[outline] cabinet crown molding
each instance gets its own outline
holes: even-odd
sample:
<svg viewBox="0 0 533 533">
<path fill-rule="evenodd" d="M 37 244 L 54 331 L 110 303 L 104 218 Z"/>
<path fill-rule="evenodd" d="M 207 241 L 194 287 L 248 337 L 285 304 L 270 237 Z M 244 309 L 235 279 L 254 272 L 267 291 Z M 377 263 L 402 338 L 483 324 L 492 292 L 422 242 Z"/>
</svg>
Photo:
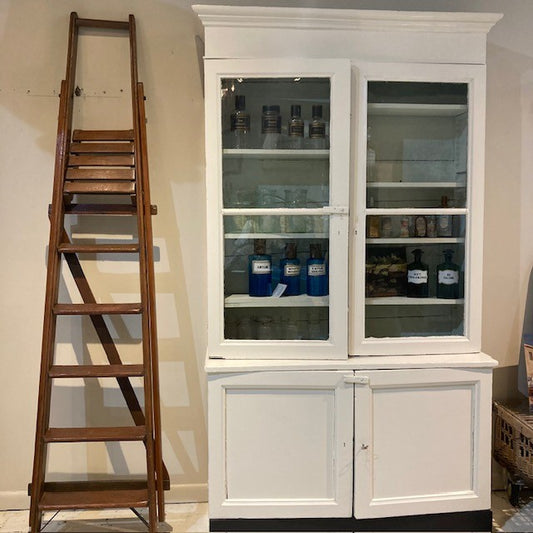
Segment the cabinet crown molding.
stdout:
<svg viewBox="0 0 533 533">
<path fill-rule="evenodd" d="M 203 5 L 193 5 L 192 8 L 198 15 L 205 27 L 275 28 L 337 30 L 406 31 L 425 31 L 449 33 L 470 33 L 474 32 L 486 34 L 498 20 L 502 19 L 502 14 L 491 13 L 403 11 L 302 8 Z"/>
</svg>

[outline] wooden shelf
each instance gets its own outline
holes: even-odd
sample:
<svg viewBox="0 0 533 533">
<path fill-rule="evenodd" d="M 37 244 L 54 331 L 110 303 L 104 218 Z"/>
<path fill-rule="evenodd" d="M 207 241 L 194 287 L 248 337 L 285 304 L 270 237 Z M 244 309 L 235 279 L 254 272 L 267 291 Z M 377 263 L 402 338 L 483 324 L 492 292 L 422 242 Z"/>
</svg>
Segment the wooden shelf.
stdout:
<svg viewBox="0 0 533 533">
<path fill-rule="evenodd" d="M 273 150 L 259 149 L 224 149 L 223 154 L 224 158 L 253 159 L 329 159 L 329 150 L 299 149 L 301 150 L 285 149 L 277 149 Z"/>
<path fill-rule="evenodd" d="M 327 307 L 329 304 L 329 296 L 316 297 L 305 295 L 278 297 L 252 297 L 246 294 L 234 294 L 225 298 L 225 308 L 249 307 L 260 308 L 267 307 Z"/>
<path fill-rule="evenodd" d="M 368 244 L 378 244 L 382 245 L 391 244 L 409 244 L 413 245 L 424 244 L 456 244 L 465 242 L 465 238 L 455 237 L 447 237 L 425 238 L 410 237 L 408 238 L 375 238 L 367 239 L 366 242 Z"/>
<path fill-rule="evenodd" d="M 463 104 L 427 104 L 405 103 L 372 103 L 368 105 L 368 115 L 411 116 L 431 116 L 452 117 L 460 115 L 468 111 L 468 106 Z"/>
<path fill-rule="evenodd" d="M 366 305 L 392 305 L 396 306 L 419 305 L 423 305 L 427 306 L 432 305 L 464 305 L 464 299 L 453 299 L 431 298 L 419 298 L 397 297 L 382 297 L 380 298 L 366 298 L 365 301 Z"/>
</svg>

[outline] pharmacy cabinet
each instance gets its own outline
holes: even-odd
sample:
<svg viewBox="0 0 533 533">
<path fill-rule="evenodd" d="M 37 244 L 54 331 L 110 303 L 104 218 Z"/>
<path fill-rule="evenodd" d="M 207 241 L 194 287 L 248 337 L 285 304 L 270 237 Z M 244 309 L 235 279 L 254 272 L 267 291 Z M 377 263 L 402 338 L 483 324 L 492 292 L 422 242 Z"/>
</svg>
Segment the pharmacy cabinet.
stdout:
<svg viewBox="0 0 533 533">
<path fill-rule="evenodd" d="M 345 368 L 341 370 L 300 369 L 269 371 L 260 371 L 261 365 L 247 367 L 214 362 L 209 367 L 209 425 L 210 515 L 212 520 L 237 518 L 252 519 L 345 518 L 349 527 L 364 519 L 463 512 L 490 509 L 490 440 L 484 437 L 490 430 L 490 412 L 491 379 L 490 358 L 478 359 L 479 368 L 412 368 L 377 370 L 367 360 L 360 364 L 368 369 Z"/>
<path fill-rule="evenodd" d="M 352 503 L 353 457 L 353 385 L 344 381 L 344 372 L 259 372 L 211 376 L 209 383 L 209 469 L 210 473 L 209 494 L 210 516 L 214 518 L 274 518 L 345 517 L 351 514 Z"/>
<path fill-rule="evenodd" d="M 209 505 L 212 531 L 252 530 L 397 531 L 421 530 L 489 531 L 491 370 L 497 362 L 481 351 L 486 35 L 501 16 L 496 14 L 220 6 L 193 6 L 205 28 L 205 87 L 208 305 L 207 360 L 209 399 Z"/>
</svg>

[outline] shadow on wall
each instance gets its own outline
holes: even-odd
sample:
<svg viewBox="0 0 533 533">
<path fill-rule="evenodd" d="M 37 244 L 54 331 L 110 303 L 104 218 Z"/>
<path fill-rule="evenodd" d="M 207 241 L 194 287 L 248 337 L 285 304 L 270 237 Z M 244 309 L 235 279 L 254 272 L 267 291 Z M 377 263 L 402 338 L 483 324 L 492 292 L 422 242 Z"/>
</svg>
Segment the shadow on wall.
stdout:
<svg viewBox="0 0 533 533">
<path fill-rule="evenodd" d="M 80 17 L 126 21 L 129 13 L 136 15 L 138 48 L 139 78 L 145 84 L 152 203 L 158 205 L 158 214 L 153 220 L 156 255 L 156 280 L 164 459 L 174 485 L 207 484 L 207 443 L 205 415 L 205 378 L 202 371 L 206 340 L 205 247 L 205 214 L 202 82 L 200 26 L 187 1 L 117 0 L 103 4 L 89 5 L 81 0 L 60 0 L 51 5 L 47 1 L 19 0 L 3 3 L 5 15 L 0 56 L 5 67 L 3 74 L 20 98 L 0 100 L 17 118 L 38 132 L 24 157 L 31 157 L 32 151 L 53 149 L 57 124 L 36 111 L 35 98 L 45 98 L 48 106 L 59 106 L 58 89 L 65 70 L 69 13 L 75 9 Z M 79 85 L 82 91 L 75 104 L 74 127 L 85 129 L 130 128 L 129 78 L 119 78 L 129 67 L 127 48 L 116 35 L 108 34 L 108 44 L 95 32 L 80 35 Z M 118 388 L 111 380 L 64 381 L 55 387 L 53 399 L 54 425 L 129 424 L 131 420 Z M 84 257 L 83 267 L 97 300 L 102 302 L 139 301 L 138 268 L 134 261 L 93 255 Z M 60 319 L 56 363 L 63 364 L 106 363 L 105 355 L 98 343 L 90 320 Z M 138 471 L 145 458 L 135 453 L 128 455 L 114 443 L 93 453 L 89 450 L 80 456 L 73 452 L 49 459 L 51 478 L 60 473 L 70 476 L 63 465 L 70 464 L 74 473 L 86 462 L 89 471 L 125 473 Z M 122 218 L 98 217 L 90 221 L 79 217 L 70 228 L 73 236 L 87 234 L 88 242 L 126 242 L 136 238 L 136 228 Z M 106 317 L 107 324 L 118 343 L 119 352 L 125 362 L 140 362 L 140 324 L 131 317 Z M 74 284 L 65 266 L 61 293 L 66 300 L 81 301 Z M 28 435 L 34 432 L 34 405 L 27 414 Z M 51 194 L 35 202 L 36 208 L 45 211 Z M 45 263 L 31 266 L 36 272 L 46 268 Z M 142 404 L 142 387 L 136 385 L 137 396 Z M 17 61 L 6 61 L 10 54 L 20 57 Z M 38 364 L 34 364 L 34 381 L 36 385 Z M 94 62 L 93 49 L 101 58 Z M 30 349 L 38 355 L 39 346 Z M 32 105 L 24 105 L 31 97 Z"/>
</svg>

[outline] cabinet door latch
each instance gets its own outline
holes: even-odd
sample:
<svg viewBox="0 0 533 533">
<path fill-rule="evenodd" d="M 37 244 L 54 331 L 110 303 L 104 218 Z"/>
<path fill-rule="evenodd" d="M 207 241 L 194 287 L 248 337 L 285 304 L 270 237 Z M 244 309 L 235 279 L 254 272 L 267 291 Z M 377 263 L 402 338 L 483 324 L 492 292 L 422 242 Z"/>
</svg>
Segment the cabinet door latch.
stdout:
<svg viewBox="0 0 533 533">
<path fill-rule="evenodd" d="M 362 376 L 346 375 L 348 376 L 344 376 L 344 382 L 347 383 L 354 384 L 367 385 L 371 382 L 368 376 Z"/>
</svg>

